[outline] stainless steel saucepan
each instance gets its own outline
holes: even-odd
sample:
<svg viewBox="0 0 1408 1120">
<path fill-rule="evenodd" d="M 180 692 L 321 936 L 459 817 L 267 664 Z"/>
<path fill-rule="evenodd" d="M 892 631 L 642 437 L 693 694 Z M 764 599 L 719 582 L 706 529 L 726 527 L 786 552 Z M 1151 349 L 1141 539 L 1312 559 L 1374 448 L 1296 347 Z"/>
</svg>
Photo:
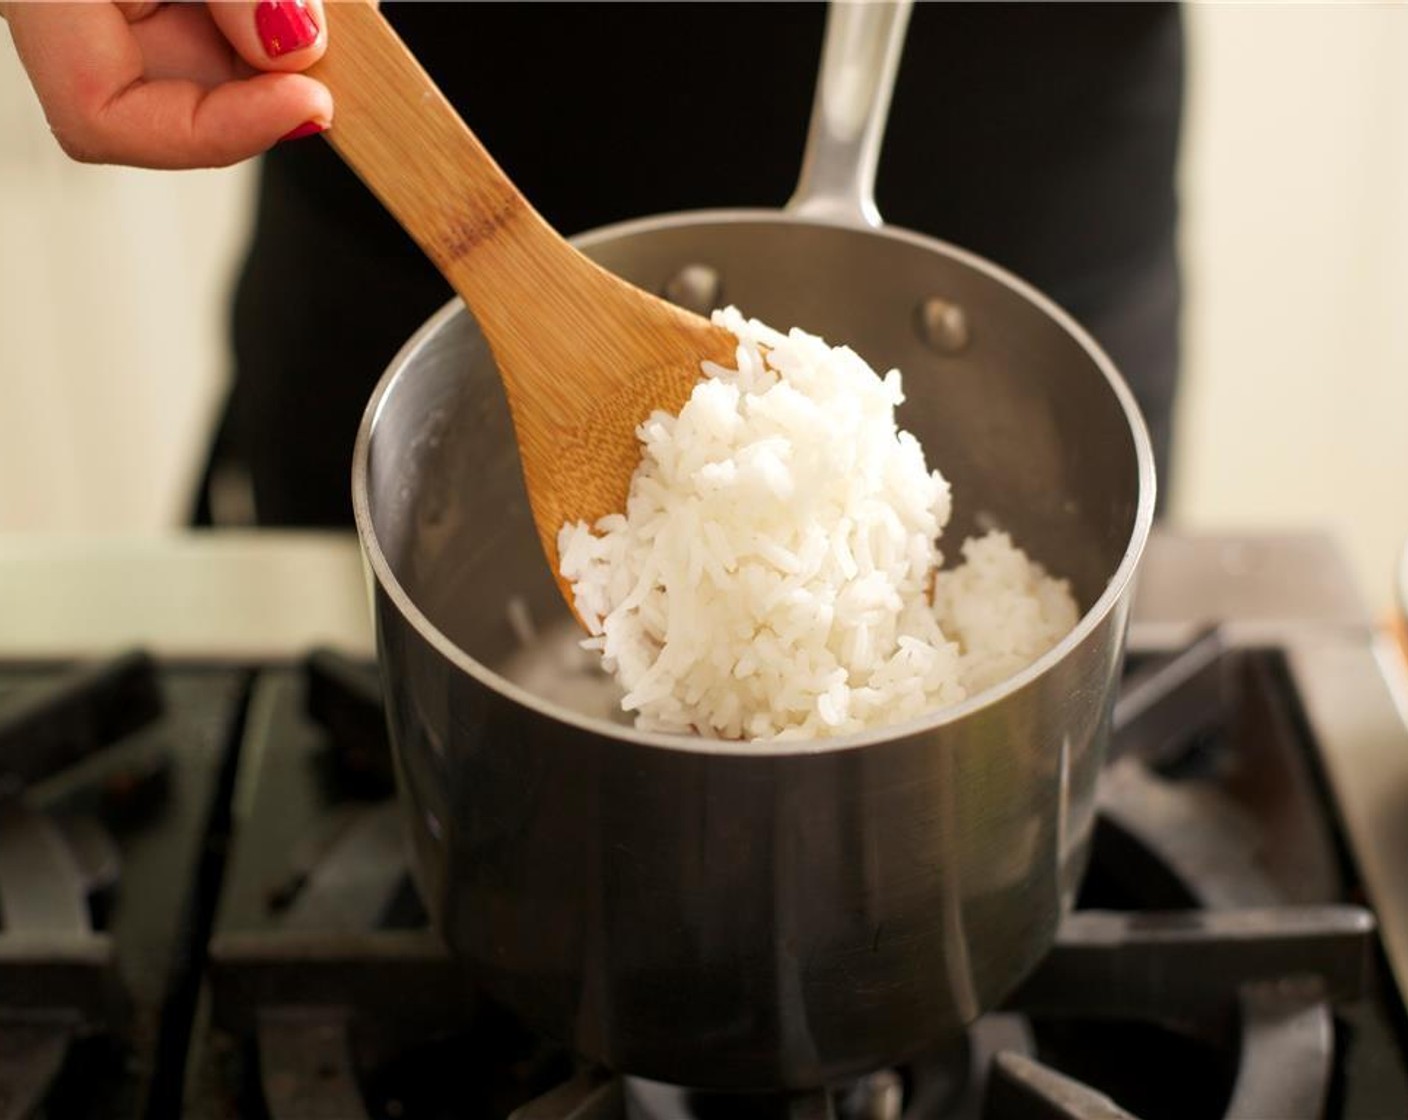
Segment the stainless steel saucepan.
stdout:
<svg viewBox="0 0 1408 1120">
<path fill-rule="evenodd" d="M 959 706 L 888 729 L 815 743 L 737 744 L 638 732 L 621 719 L 612 687 L 581 659 L 576 632 L 543 560 L 523 490 L 508 412 L 485 342 L 460 304 L 447 305 L 410 340 L 379 383 L 360 431 L 354 466 L 355 514 L 371 577 L 380 658 L 416 875 L 438 929 L 487 991 L 534 1024 L 612 1069 L 705 1089 L 808 1088 L 887 1065 L 946 1039 L 1002 998 L 1045 952 L 1083 870 L 1135 572 L 1152 520 L 1154 484 L 1150 446 L 1131 394 L 1089 336 L 1041 294 L 984 260 L 947 244 L 881 224 L 870 191 L 908 8 L 868 2 L 833 6 L 802 182 L 788 209 L 683 213 L 620 224 L 576 239 L 582 250 L 642 287 L 703 304 L 729 302 L 781 328 L 796 325 L 854 347 L 877 368 L 900 367 L 908 399 L 898 414 L 952 484 L 957 517 L 944 540 L 950 555 L 968 531 L 1000 525 L 1054 572 L 1069 577 L 1085 611 L 1077 629 L 1026 671 Z"/>
</svg>

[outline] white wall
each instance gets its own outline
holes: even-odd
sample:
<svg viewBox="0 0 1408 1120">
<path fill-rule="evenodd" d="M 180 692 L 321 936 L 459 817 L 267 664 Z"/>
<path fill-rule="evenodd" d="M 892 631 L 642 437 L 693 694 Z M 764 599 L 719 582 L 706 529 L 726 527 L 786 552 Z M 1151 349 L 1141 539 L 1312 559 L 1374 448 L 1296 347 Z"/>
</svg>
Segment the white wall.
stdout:
<svg viewBox="0 0 1408 1120">
<path fill-rule="evenodd" d="M 0 32 L 0 530 L 84 531 L 151 530 L 183 522 L 191 485 L 228 372 L 222 325 L 234 255 L 248 222 L 251 170 L 171 174 L 74 165 L 55 146 L 5 33 Z"/>
<path fill-rule="evenodd" d="M 1408 523 L 1408 6 L 1195 5 L 1188 12 L 1193 70 L 1184 180 L 1186 265 L 1190 288 L 1181 453 L 1174 517 L 1188 526 L 1328 526 L 1348 547 L 1372 603 L 1387 610 L 1394 557 Z M 230 271 L 244 228 L 249 171 L 171 175 L 72 166 L 55 150 L 7 44 L 0 52 L 0 530 L 148 530 L 178 524 L 226 371 L 222 326 Z"/>
<path fill-rule="evenodd" d="M 1345 542 L 1371 604 L 1388 610 L 1396 552 L 1408 534 L 1408 6 L 1203 5 L 1188 9 L 1193 76 L 1184 167 L 1185 258 L 1189 288 L 1181 446 L 1174 515 L 1189 526 L 1327 526 Z"/>
</svg>

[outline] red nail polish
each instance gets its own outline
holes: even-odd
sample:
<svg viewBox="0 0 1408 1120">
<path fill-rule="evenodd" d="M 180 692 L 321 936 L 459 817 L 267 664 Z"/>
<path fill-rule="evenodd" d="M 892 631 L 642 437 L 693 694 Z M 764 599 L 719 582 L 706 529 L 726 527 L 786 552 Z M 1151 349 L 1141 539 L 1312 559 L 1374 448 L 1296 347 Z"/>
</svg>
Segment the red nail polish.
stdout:
<svg viewBox="0 0 1408 1120">
<path fill-rule="evenodd" d="M 255 16 L 258 35 L 269 57 L 276 57 L 305 48 L 317 41 L 319 30 L 302 0 L 263 0 L 256 8 Z"/>
<path fill-rule="evenodd" d="M 326 130 L 327 125 L 314 120 L 310 120 L 294 128 L 280 138 L 280 142 L 294 140 L 318 134 Z"/>
</svg>

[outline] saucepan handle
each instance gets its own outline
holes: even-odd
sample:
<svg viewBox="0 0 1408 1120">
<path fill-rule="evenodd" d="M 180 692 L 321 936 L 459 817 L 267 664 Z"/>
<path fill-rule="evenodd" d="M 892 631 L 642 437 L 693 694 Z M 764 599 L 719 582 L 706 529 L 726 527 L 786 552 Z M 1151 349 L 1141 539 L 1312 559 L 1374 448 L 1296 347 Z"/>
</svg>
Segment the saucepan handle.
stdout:
<svg viewBox="0 0 1408 1120">
<path fill-rule="evenodd" d="M 877 229 L 883 222 L 874 201 L 874 183 L 881 142 L 913 0 L 832 0 L 829 6 L 819 78 L 799 181 L 787 209 L 796 215 Z"/>
</svg>

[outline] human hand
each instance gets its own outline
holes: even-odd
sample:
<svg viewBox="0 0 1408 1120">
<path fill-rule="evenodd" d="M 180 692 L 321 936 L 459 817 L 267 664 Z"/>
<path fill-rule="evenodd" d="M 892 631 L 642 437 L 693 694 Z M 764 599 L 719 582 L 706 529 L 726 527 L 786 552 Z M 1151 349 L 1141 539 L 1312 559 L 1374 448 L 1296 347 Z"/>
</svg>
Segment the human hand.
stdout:
<svg viewBox="0 0 1408 1120">
<path fill-rule="evenodd" d="M 332 95 L 319 81 L 299 73 L 323 55 L 327 40 L 321 0 L 216 0 L 210 3 L 107 2 L 103 0 L 0 0 L 0 10 L 56 139 L 67 154 L 79 161 L 157 168 L 225 167 L 261 152 L 281 139 L 321 131 L 332 123 Z"/>
</svg>

